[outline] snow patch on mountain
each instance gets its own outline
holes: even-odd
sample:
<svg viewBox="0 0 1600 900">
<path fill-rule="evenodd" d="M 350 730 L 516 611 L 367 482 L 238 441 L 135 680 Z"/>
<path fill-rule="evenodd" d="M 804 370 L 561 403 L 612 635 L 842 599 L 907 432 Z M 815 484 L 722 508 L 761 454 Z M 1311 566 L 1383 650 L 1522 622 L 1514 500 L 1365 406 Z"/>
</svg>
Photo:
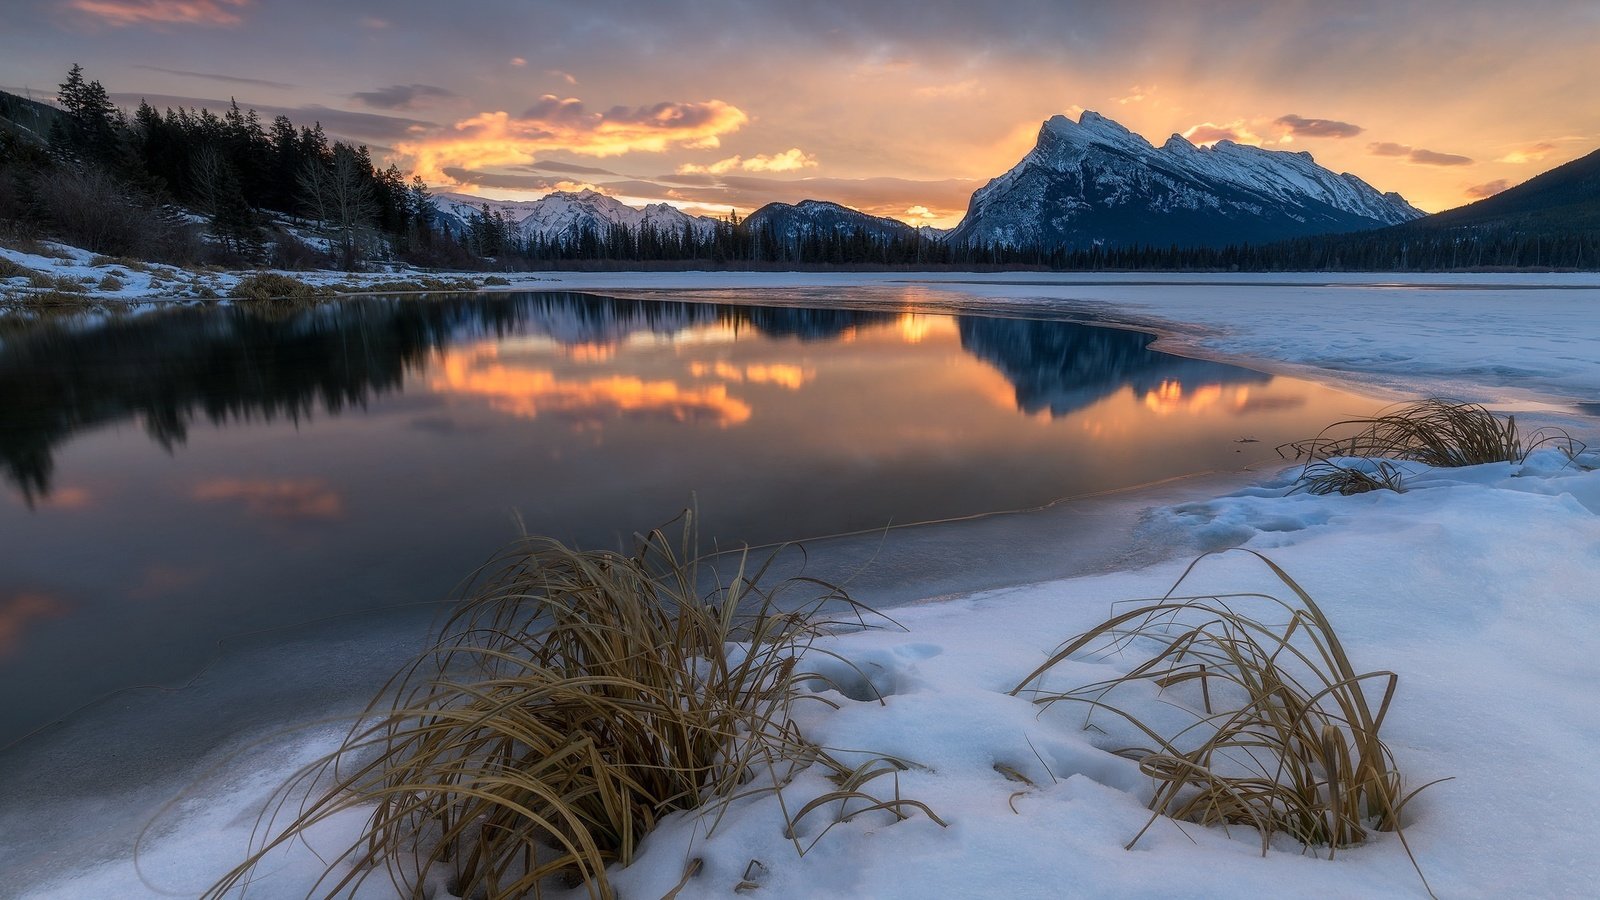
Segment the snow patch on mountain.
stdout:
<svg viewBox="0 0 1600 900">
<path fill-rule="evenodd" d="M 485 207 L 513 222 L 526 238 L 552 242 L 570 239 L 587 228 L 601 235 L 611 226 L 622 225 L 632 230 L 651 229 L 664 234 L 680 234 L 687 230 L 699 238 L 708 237 L 715 229 L 716 219 L 690 215 L 666 203 L 658 203 L 636 208 L 594 190 L 586 189 L 578 192 L 557 191 L 537 200 L 527 201 L 494 200 L 457 193 L 443 193 L 435 196 L 434 203 L 446 227 L 463 226 L 473 214 L 481 214 Z"/>
<path fill-rule="evenodd" d="M 1402 223 L 1424 215 L 1396 194 L 1383 194 L 1350 173 L 1337 174 L 1316 164 L 1310 153 L 1268 150 L 1226 141 L 1202 148 L 1174 133 L 1160 149 L 1113 120 L 1086 110 L 1076 122 L 1058 115 L 1043 123 L 1035 146 L 1016 166 L 974 193 L 967 215 L 950 238 L 962 244 L 987 243 L 1087 246 L 1098 244 L 1210 244 L 1268 241 L 1295 236 L 1358 230 Z"/>
</svg>

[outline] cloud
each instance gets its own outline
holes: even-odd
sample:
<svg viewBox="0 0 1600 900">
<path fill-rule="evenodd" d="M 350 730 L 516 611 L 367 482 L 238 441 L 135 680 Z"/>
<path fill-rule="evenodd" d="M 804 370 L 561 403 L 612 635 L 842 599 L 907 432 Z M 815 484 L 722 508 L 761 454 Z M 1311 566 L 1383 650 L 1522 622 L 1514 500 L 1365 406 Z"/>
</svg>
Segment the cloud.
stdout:
<svg viewBox="0 0 1600 900">
<path fill-rule="evenodd" d="M 1437 166 L 1457 166 L 1473 164 L 1474 160 L 1466 156 L 1429 150 L 1392 142 L 1376 142 L 1368 145 L 1368 150 L 1372 155 L 1392 157 L 1404 157 L 1414 164 Z"/>
<path fill-rule="evenodd" d="M 392 141 L 437 129 L 436 123 L 409 118 L 335 109 L 319 105 L 292 107 L 240 103 L 241 107 L 252 108 L 266 118 L 282 115 L 289 117 L 296 125 L 307 126 L 319 121 L 331 135 L 339 139 L 363 141 Z M 121 107 L 133 107 L 144 100 L 157 108 L 204 108 L 216 111 L 228 109 L 229 101 L 210 98 L 152 94 L 112 93 L 110 98 Z"/>
<path fill-rule="evenodd" d="M 1494 161 L 1501 163 L 1523 164 L 1542 160 L 1556 149 L 1556 144 L 1549 142 L 1542 142 L 1513 151 Z"/>
<path fill-rule="evenodd" d="M 1154 88 L 1146 88 L 1139 85 L 1135 85 L 1129 88 L 1129 93 L 1124 96 L 1111 98 L 1121 105 L 1126 105 L 1130 103 L 1138 103 L 1144 101 L 1150 93 L 1154 92 Z"/>
<path fill-rule="evenodd" d="M 560 79 L 570 86 L 576 86 L 578 83 L 578 79 L 570 73 L 557 69 L 550 69 L 545 73 L 551 76 Z"/>
<path fill-rule="evenodd" d="M 1473 199 L 1481 199 L 1493 196 L 1506 190 L 1510 187 L 1510 182 L 1504 178 L 1468 187 L 1465 191 L 1466 196 Z"/>
<path fill-rule="evenodd" d="M 352 93 L 351 98 L 368 106 L 385 109 L 414 109 L 419 100 L 430 98 L 445 98 L 457 96 L 454 92 L 444 88 L 425 84 L 415 84 L 403 85 L 397 84 L 367 92 Z"/>
<path fill-rule="evenodd" d="M 698 102 L 665 102 L 639 107 L 615 106 L 603 112 L 590 112 L 581 100 L 546 95 L 517 118 L 503 111 L 486 112 L 457 123 L 451 133 L 402 143 L 396 148 L 425 180 L 438 178 L 446 165 L 472 169 L 531 164 L 539 153 L 555 151 L 598 157 L 616 156 L 636 152 L 663 152 L 674 147 L 717 148 L 721 136 L 741 129 L 750 119 L 741 109 L 717 99 Z"/>
<path fill-rule="evenodd" d="M 342 518 L 344 510 L 343 496 L 319 478 L 250 479 L 217 478 L 201 482 L 190 492 L 193 499 L 205 502 L 231 502 L 241 504 L 250 517 L 289 521 L 324 520 Z"/>
<path fill-rule="evenodd" d="M 536 161 L 522 167 L 531 170 L 538 170 L 572 174 L 599 175 L 609 175 L 614 176 L 619 174 L 607 169 L 557 161 Z"/>
<path fill-rule="evenodd" d="M 269 87 L 277 89 L 294 89 L 296 85 L 280 82 L 212 73 L 171 69 L 145 65 L 136 65 L 132 68 L 179 76 L 199 78 L 227 83 Z"/>
<path fill-rule="evenodd" d="M 238 11 L 250 4 L 251 0 L 68 0 L 67 6 L 96 17 L 106 24 L 119 27 L 149 24 L 191 24 L 229 26 L 239 24 L 242 20 Z"/>
<path fill-rule="evenodd" d="M 1423 149 L 1413 149 L 1409 156 L 1410 161 L 1417 164 L 1440 166 L 1453 166 L 1470 165 L 1475 161 L 1471 158 L 1463 155 L 1446 153 Z"/>
<path fill-rule="evenodd" d="M 1225 140 L 1240 144 L 1258 146 L 1264 143 L 1263 139 L 1248 127 L 1247 123 L 1242 120 L 1219 124 L 1208 121 L 1191 127 L 1182 133 L 1183 137 L 1197 145 L 1209 145 Z"/>
<path fill-rule="evenodd" d="M 921 206 L 933 214 L 932 218 L 954 221 L 964 212 L 973 191 L 982 185 L 981 180 L 953 179 L 923 181 L 891 177 L 877 177 L 857 179 L 817 177 L 784 179 L 747 175 L 676 174 L 660 176 L 652 180 L 609 181 L 604 187 L 613 193 L 642 198 L 660 198 L 724 211 L 731 207 L 749 211 L 771 202 L 795 203 L 805 199 L 827 199 L 872 215 L 913 221 L 920 224 L 930 221 L 929 216 L 908 214 L 907 209 Z"/>
<path fill-rule="evenodd" d="M 508 61 L 510 66 L 519 68 L 526 67 L 527 63 L 526 59 L 522 57 L 513 57 Z"/>
<path fill-rule="evenodd" d="M 974 79 L 969 79 L 958 82 L 938 85 L 930 85 L 917 88 L 914 92 L 917 97 L 932 99 L 967 99 L 984 96 L 987 92 L 980 82 Z"/>
<path fill-rule="evenodd" d="M 817 159 L 798 148 L 792 148 L 784 152 L 772 155 L 758 155 L 747 158 L 737 155 L 707 165 L 685 164 L 678 168 L 677 174 L 723 174 L 735 171 L 764 172 L 787 172 L 817 167 Z"/>
<path fill-rule="evenodd" d="M 443 175 L 457 185 L 470 185 L 481 187 L 537 192 L 546 192 L 560 190 L 580 190 L 591 185 L 551 176 L 487 172 L 446 165 L 442 170 Z"/>
<path fill-rule="evenodd" d="M 1275 119 L 1275 124 L 1284 126 L 1295 136 L 1338 138 L 1354 137 L 1365 130 L 1360 126 L 1350 123 L 1326 119 L 1307 118 L 1293 114 L 1288 114 Z"/>
</svg>

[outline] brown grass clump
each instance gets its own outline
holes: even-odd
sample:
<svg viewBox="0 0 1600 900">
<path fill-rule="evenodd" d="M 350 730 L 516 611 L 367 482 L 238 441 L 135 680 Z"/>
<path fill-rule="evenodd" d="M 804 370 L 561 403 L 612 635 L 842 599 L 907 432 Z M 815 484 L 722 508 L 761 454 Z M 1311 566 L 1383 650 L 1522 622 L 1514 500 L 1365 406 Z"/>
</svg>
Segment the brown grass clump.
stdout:
<svg viewBox="0 0 1600 900">
<path fill-rule="evenodd" d="M 642 538 L 635 554 L 577 551 L 543 538 L 525 538 L 479 572 L 465 601 L 445 621 L 437 647 L 393 681 L 333 755 L 296 777 L 265 815 L 257 853 L 206 893 L 216 898 L 247 882 L 265 855 L 343 810 L 372 809 L 363 837 L 332 860 L 311 895 L 343 895 L 381 868 L 403 896 L 420 896 L 439 887 L 460 898 L 522 897 L 582 885 L 591 897 L 612 897 L 606 866 L 631 863 L 644 837 L 672 811 L 710 807 L 708 832 L 733 799 L 783 788 L 799 770 L 820 763 L 839 789 L 809 802 L 789 819 L 791 826 L 816 810 L 837 807 L 836 822 L 875 808 L 902 818 L 927 808 L 912 800 L 870 798 L 862 786 L 905 765 L 882 757 L 852 770 L 803 737 L 789 716 L 795 701 L 820 695 L 799 691 L 798 659 L 831 623 L 825 613 L 842 610 L 848 627 L 862 627 L 866 611 L 832 586 L 799 578 L 762 588 L 764 570 L 748 571 L 741 556 L 731 579 L 703 593 L 700 562 L 690 557 L 689 527 L 679 548 L 658 530 Z M 276 820 L 305 788 L 315 788 L 284 828 Z M 818 594 L 795 607 L 779 597 L 797 586 Z"/>
<path fill-rule="evenodd" d="M 1137 603 L 1070 641 L 1014 688 L 1012 694 L 1028 693 L 1043 707 L 1069 700 L 1112 715 L 1132 726 L 1150 744 L 1116 751 L 1139 762 L 1142 772 L 1156 781 L 1151 820 L 1129 844 L 1130 849 L 1160 815 L 1208 825 L 1248 825 L 1258 831 L 1264 855 L 1273 836 L 1284 833 L 1310 847 L 1326 847 L 1328 856 L 1366 840 L 1370 829 L 1400 833 L 1402 809 L 1416 792 L 1405 794 L 1390 751 L 1378 737 L 1399 680 L 1392 671 L 1358 672 L 1321 608 L 1290 576 L 1269 559 L 1251 551 L 1262 561 L 1290 596 L 1286 601 L 1267 593 L 1176 596 L 1200 560 L 1193 562 L 1166 596 Z M 1060 662 L 1087 652 L 1114 653 L 1149 644 L 1154 652 L 1121 677 L 1064 691 L 1044 690 L 1039 681 Z M 1141 686 L 1155 689 L 1170 703 L 1193 713 L 1192 724 L 1165 733 L 1143 722 L 1120 697 Z M 1193 698 L 1172 695 L 1197 691 Z"/>
<path fill-rule="evenodd" d="M 1536 431 L 1526 443 L 1519 433 L 1514 416 L 1498 416 L 1481 405 L 1440 398 L 1387 408 L 1374 417 L 1345 420 L 1332 424 L 1312 439 L 1288 443 L 1276 448 L 1283 457 L 1309 460 L 1292 490 L 1306 490 L 1318 494 L 1353 494 L 1379 489 L 1403 491 L 1401 471 L 1385 463 L 1363 468 L 1332 462 L 1342 458 L 1383 458 L 1412 461 L 1435 467 L 1462 467 L 1498 462 L 1521 462 L 1534 448 L 1554 443 L 1573 457 L 1583 449 L 1581 444 L 1559 429 Z"/>
<path fill-rule="evenodd" d="M 18 277 L 30 277 L 37 274 L 34 270 L 19 264 L 4 256 L 0 256 L 0 279 Z"/>
<path fill-rule="evenodd" d="M 241 299 L 254 300 L 285 299 L 308 299 L 317 297 L 330 296 L 331 292 L 292 277 L 270 272 L 264 272 L 251 275 L 243 279 L 229 291 L 229 296 Z"/>
<path fill-rule="evenodd" d="M 1379 490 L 1388 490 L 1400 493 L 1405 492 L 1402 473 L 1397 467 L 1385 461 L 1372 461 L 1366 465 L 1346 465 L 1323 459 L 1307 463 L 1289 493 L 1305 491 L 1314 495 L 1338 494 L 1347 496 Z"/>
<path fill-rule="evenodd" d="M 1520 460 L 1526 453 L 1513 416 L 1499 417 L 1481 405 L 1440 398 L 1434 398 L 1390 408 L 1373 417 L 1347 420 L 1328 426 L 1314 439 L 1287 444 L 1279 449 L 1314 459 L 1341 457 L 1383 457 L 1414 461 L 1437 467 L 1456 467 Z"/>
</svg>

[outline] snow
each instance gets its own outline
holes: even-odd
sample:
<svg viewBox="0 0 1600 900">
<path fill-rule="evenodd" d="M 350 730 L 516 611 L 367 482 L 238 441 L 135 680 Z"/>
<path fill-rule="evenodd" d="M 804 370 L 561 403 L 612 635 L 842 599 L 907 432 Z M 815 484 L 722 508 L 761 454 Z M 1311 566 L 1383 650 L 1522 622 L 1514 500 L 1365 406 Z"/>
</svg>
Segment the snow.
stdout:
<svg viewBox="0 0 1600 900">
<path fill-rule="evenodd" d="M 835 636 L 825 648 L 852 662 L 884 696 L 880 704 L 861 684 L 800 708 L 804 733 L 825 746 L 899 756 L 916 765 L 898 775 L 899 795 L 926 803 L 948 826 L 917 812 L 902 822 L 878 811 L 821 832 L 821 818 L 801 828 L 803 857 L 783 834 L 783 814 L 770 795 L 738 800 L 717 828 L 695 813 L 668 816 L 632 867 L 612 873 L 624 896 L 660 896 L 677 885 L 690 858 L 704 861 L 679 897 L 725 897 L 748 876 L 758 897 L 1092 896 L 1213 897 L 1427 896 L 1410 858 L 1393 833 L 1325 860 L 1282 838 L 1263 856 L 1255 833 L 1158 822 L 1131 851 L 1123 848 L 1147 822 L 1151 785 L 1067 704 L 1045 711 L 1008 692 L 1064 641 L 1108 616 L 1116 602 L 1164 595 L 1196 555 L 1237 545 L 1269 555 L 1321 603 L 1360 671 L 1393 670 L 1400 682 L 1383 734 L 1409 787 L 1444 778 L 1407 806 L 1405 839 L 1438 896 L 1592 896 L 1588 861 L 1600 836 L 1600 768 L 1591 763 L 1600 723 L 1592 687 L 1600 678 L 1600 473 L 1548 447 L 1525 461 L 1442 471 L 1407 465 L 1407 492 L 1323 497 L 1289 493 L 1292 469 L 1209 493 L 1160 489 L 1123 499 L 1145 510 L 1129 541 L 1160 562 L 1121 570 L 1076 567 L 1070 577 L 1019 586 L 999 562 L 955 596 L 894 607 L 896 627 Z M 1596 437 L 1579 403 L 1600 401 L 1600 280 L 1593 275 L 1410 276 L 1402 286 L 1369 276 L 1039 276 L 1035 275 L 545 274 L 510 289 L 548 288 L 728 301 L 833 302 L 845 291 L 857 303 L 1061 315 L 1154 328 L 1171 349 L 1321 377 L 1398 397 L 1450 392 Z M 193 895 L 243 855 L 258 806 L 281 777 L 331 745 L 339 730 L 322 724 L 281 734 L 283 722 L 248 721 L 189 756 L 151 761 L 128 778 L 103 778 L 92 795 L 45 788 L 0 802 L 0 853 L 33 832 L 26 821 L 61 823 L 53 842 L 29 842 L 7 888 L 31 899 Z M 106 770 L 121 764 L 85 737 L 128 735 L 116 758 L 146 741 L 127 721 L 161 731 L 159 701 L 94 711 L 23 758 L 31 765 Z M 1283 589 L 1255 557 L 1234 550 L 1202 559 L 1184 592 Z M 1026 526 L 991 534 L 992 520 L 928 528 L 924 554 L 953 539 L 995 542 L 994 561 L 1016 541 L 1070 560 L 1074 543 Z M 211 673 L 211 693 L 187 698 L 238 709 L 241 684 L 293 679 L 272 654 Z M 302 896 L 321 867 L 310 852 L 276 858 L 249 896 Z M 1076 659 L 1052 677 L 1057 688 L 1090 683 L 1128 670 L 1133 655 Z M 133 829 L 182 790 L 141 842 L 136 867 L 129 843 L 94 836 Z M 811 771 L 789 787 L 789 810 L 833 786 Z M 363 657 L 361 628 L 317 663 Z M 350 834 L 353 818 L 318 836 L 323 850 Z M 316 722 L 325 711 L 304 699 L 299 722 Z M 1145 701 L 1150 713 L 1169 712 L 1176 696 Z M 996 764 L 1022 772 L 1033 785 L 1006 780 Z M 904 531 L 914 560 L 918 529 Z"/>
</svg>

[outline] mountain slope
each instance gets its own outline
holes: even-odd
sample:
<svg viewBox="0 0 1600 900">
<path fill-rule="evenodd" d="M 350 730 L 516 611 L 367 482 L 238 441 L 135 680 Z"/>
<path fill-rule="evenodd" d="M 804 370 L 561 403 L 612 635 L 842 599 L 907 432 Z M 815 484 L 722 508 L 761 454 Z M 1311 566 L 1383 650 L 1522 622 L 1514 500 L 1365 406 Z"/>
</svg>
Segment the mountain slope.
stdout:
<svg viewBox="0 0 1600 900">
<path fill-rule="evenodd" d="M 535 201 L 498 201 L 462 194 L 446 193 L 435 196 L 434 204 L 447 228 L 462 226 L 472 214 L 480 212 L 485 204 L 493 211 L 503 213 L 529 238 L 537 237 L 547 242 L 567 239 L 587 228 L 601 235 L 612 225 L 624 225 L 635 231 L 647 227 L 661 232 L 680 233 L 687 229 L 704 238 L 715 229 L 715 220 L 706 217 L 692 216 L 662 202 L 637 209 L 591 189 L 577 192 L 554 192 Z"/>
<path fill-rule="evenodd" d="M 1014 246 L 1168 245 L 1213 246 L 1373 228 L 1402 223 L 1423 215 L 1397 194 L 1382 194 L 1352 174 L 1336 174 L 1317 165 L 1308 153 L 1265 150 L 1225 141 L 1204 149 L 1175 134 L 1159 149 L 1118 123 L 1086 110 L 1077 123 L 1061 115 L 1044 122 L 1035 147 L 1015 167 L 974 193 L 966 215 L 949 240 L 962 245 L 999 243 Z"/>
<path fill-rule="evenodd" d="M 1468 228 L 1483 229 L 1488 228 L 1547 235 L 1600 229 L 1600 149 L 1579 159 L 1564 164 L 1493 196 L 1467 205 L 1438 213 L 1412 222 L 1406 227 L 1418 230 Z"/>
<path fill-rule="evenodd" d="M 912 238 L 918 230 L 895 219 L 873 216 L 832 202 L 807 199 L 795 204 L 775 202 L 764 205 L 750 214 L 744 221 L 745 228 L 758 234 L 770 228 L 781 243 L 793 244 L 813 233 L 860 233 L 878 241 Z"/>
</svg>

